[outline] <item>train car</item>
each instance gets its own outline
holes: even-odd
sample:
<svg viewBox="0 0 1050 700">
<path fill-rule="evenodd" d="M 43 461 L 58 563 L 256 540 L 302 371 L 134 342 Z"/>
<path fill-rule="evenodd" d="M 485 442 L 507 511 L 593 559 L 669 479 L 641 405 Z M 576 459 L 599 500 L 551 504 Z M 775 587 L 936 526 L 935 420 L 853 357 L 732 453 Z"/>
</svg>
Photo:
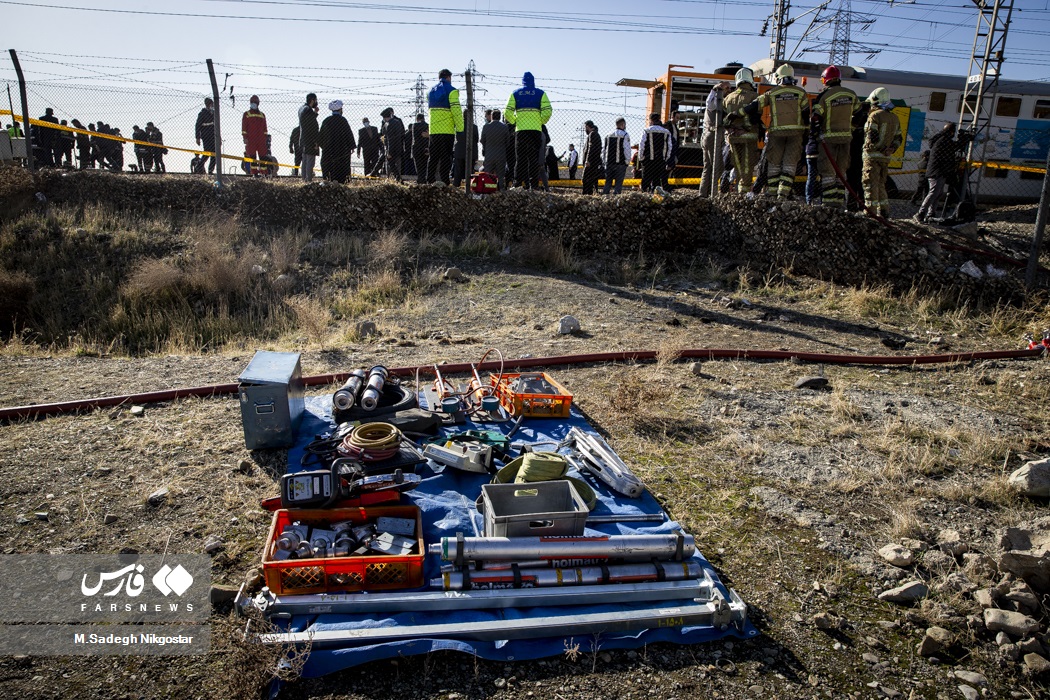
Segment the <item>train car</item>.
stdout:
<svg viewBox="0 0 1050 700">
<path fill-rule="evenodd" d="M 984 140 L 975 144 L 973 151 L 974 160 L 983 163 L 981 199 L 1038 199 L 1046 167 L 1047 154 L 1050 149 L 1050 82 L 1003 80 L 999 82 L 998 93 L 994 101 L 986 99 L 982 109 L 991 111 L 991 127 Z M 947 123 L 958 123 L 966 79 L 956 76 L 846 66 L 840 68 L 844 84 L 865 99 L 876 87 L 886 87 L 894 100 L 906 139 L 891 166 L 892 183 L 900 190 L 910 191 L 918 184 L 921 174 L 916 172 L 921 154 L 927 149 L 929 139 Z M 704 107 L 710 88 L 721 80 L 731 79 L 742 64 L 730 64 L 711 73 L 697 73 L 672 65 L 664 75 L 651 81 L 622 80 L 617 84 L 647 88 L 649 112 L 659 112 L 666 121 L 675 104 L 679 110 L 677 127 L 681 155 L 676 177 L 696 177 L 702 164 L 700 145 Z M 814 96 L 821 90 L 820 76 L 827 64 L 789 61 L 801 86 Z M 772 59 L 764 59 L 749 65 L 759 82 L 776 68 Z"/>
</svg>

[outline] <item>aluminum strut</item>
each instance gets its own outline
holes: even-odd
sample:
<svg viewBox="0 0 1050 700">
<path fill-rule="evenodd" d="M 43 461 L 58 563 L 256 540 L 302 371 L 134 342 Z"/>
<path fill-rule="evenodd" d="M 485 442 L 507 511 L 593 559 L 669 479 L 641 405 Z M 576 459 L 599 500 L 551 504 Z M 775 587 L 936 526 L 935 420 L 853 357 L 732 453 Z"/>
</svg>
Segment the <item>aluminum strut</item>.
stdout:
<svg viewBox="0 0 1050 700">
<path fill-rule="evenodd" d="M 701 580 L 692 580 L 585 586 L 570 588 L 542 588 L 499 590 L 437 591 L 363 594 L 359 593 L 276 596 L 267 589 L 243 603 L 245 609 L 255 608 L 268 616 L 278 614 L 335 614 L 452 611 L 474 609 L 490 609 L 609 604 L 636 604 L 640 602 L 679 600 L 711 601 L 714 587 L 709 574 L 705 571 Z"/>
<path fill-rule="evenodd" d="M 431 587 L 447 590 L 466 590 L 492 588 L 496 589 L 575 586 L 590 584 L 604 585 L 647 581 L 699 579 L 704 569 L 695 561 L 642 563 L 572 568 L 544 568 L 447 572 L 440 577 L 431 580 Z"/>
<path fill-rule="evenodd" d="M 632 498 L 639 498 L 645 490 L 644 484 L 615 453 L 605 440 L 599 436 L 586 433 L 573 426 L 567 435 L 572 441 L 575 449 L 582 459 L 578 462 L 573 459 L 573 466 L 590 472 L 616 492 Z"/>
<path fill-rule="evenodd" d="M 489 537 L 445 537 L 429 547 L 429 554 L 439 554 L 444 561 L 484 560 L 547 559 L 604 557 L 638 561 L 647 561 L 652 559 L 680 561 L 692 557 L 695 552 L 695 540 L 691 535 L 677 534 L 585 537 L 523 537 L 511 538 Z"/>
<path fill-rule="evenodd" d="M 444 624 L 415 625 L 260 634 L 259 641 L 265 644 L 311 644 L 317 648 L 359 643 L 372 644 L 403 639 L 434 638 L 454 638 L 487 641 L 551 637 L 566 637 L 585 634 L 612 633 L 645 629 L 708 626 L 724 630 L 732 624 L 742 625 L 747 616 L 747 606 L 733 590 L 728 601 L 718 590 L 709 602 L 581 614 L 566 610 L 566 614 Z"/>
</svg>

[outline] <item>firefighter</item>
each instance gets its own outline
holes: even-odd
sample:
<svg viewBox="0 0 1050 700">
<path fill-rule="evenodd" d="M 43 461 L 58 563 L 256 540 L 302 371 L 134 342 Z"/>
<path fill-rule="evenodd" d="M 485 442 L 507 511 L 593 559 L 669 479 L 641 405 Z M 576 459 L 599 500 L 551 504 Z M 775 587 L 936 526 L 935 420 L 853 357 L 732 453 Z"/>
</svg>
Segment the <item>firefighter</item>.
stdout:
<svg viewBox="0 0 1050 700">
<path fill-rule="evenodd" d="M 752 103 L 757 97 L 753 74 L 750 68 L 741 68 L 735 75 L 736 89 L 724 98 L 723 107 L 727 115 L 727 135 L 737 182 L 737 192 L 746 193 L 751 190 L 753 171 L 758 158 L 758 135 L 760 122 L 751 119 L 742 112 L 743 108 Z"/>
<path fill-rule="evenodd" d="M 889 199 L 886 187 L 889 159 L 902 142 L 899 118 L 892 112 L 894 106 L 891 101 L 889 91 L 884 87 L 879 87 L 872 92 L 867 100 L 872 106 L 865 128 L 863 151 L 863 185 L 866 204 L 883 217 L 889 217 Z"/>
<path fill-rule="evenodd" d="M 428 92 L 428 101 L 430 121 L 429 132 L 429 154 L 425 182 L 432 183 L 439 180 L 448 186 L 452 167 L 455 134 L 464 130 L 458 90 L 451 84 L 451 71 L 445 68 L 439 72 L 439 82 Z"/>
<path fill-rule="evenodd" d="M 742 110 L 753 122 L 757 123 L 764 108 L 770 107 L 770 123 L 766 135 L 763 157 L 768 167 L 766 189 L 768 194 L 775 194 L 782 199 L 792 195 L 795 174 L 802 152 L 803 137 L 809 121 L 809 104 L 807 94 L 802 88 L 796 86 L 793 68 L 785 63 L 774 72 L 777 86 L 763 94 Z"/>
<path fill-rule="evenodd" d="M 651 113 L 650 118 L 650 126 L 644 130 L 639 143 L 638 160 L 642 173 L 641 189 L 646 192 L 654 191 L 658 187 L 663 187 L 666 181 L 668 160 L 671 156 L 672 148 L 671 133 L 661 124 L 659 113 Z"/>
<path fill-rule="evenodd" d="M 822 205 L 840 208 L 845 208 L 845 187 L 836 174 L 836 165 L 844 178 L 850 163 L 850 146 L 853 116 L 860 111 L 862 104 L 854 91 L 841 85 L 841 72 L 836 66 L 830 65 L 823 72 L 821 78 L 824 89 L 814 101 L 811 118 L 815 140 L 818 167 L 821 180 Z"/>
<path fill-rule="evenodd" d="M 537 188 L 541 166 L 541 155 L 545 150 L 543 139 L 543 126 L 550 120 L 552 109 L 548 96 L 542 89 L 536 88 L 533 73 L 525 72 L 522 79 L 522 87 L 512 93 L 508 100 L 505 112 L 508 123 L 515 126 L 515 163 L 517 170 L 514 177 L 527 189 Z"/>
<path fill-rule="evenodd" d="M 242 135 L 245 145 L 245 157 L 252 160 L 248 172 L 253 176 L 260 176 L 263 172 L 264 166 L 258 161 L 267 154 L 267 137 L 268 133 L 265 114 L 259 110 L 259 98 L 256 94 L 250 97 L 250 109 L 243 114 L 242 121 Z"/>
</svg>

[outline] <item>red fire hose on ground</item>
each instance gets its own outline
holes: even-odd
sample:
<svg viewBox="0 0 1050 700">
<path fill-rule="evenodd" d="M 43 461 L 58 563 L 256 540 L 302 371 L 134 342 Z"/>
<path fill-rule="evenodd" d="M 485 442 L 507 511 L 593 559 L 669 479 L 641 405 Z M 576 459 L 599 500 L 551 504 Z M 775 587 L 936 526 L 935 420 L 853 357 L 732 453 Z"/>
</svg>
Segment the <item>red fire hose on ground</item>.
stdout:
<svg viewBox="0 0 1050 700">
<path fill-rule="evenodd" d="M 870 355 L 836 354 L 782 350 L 759 350 L 716 348 L 685 349 L 677 357 L 684 359 L 790 360 L 815 363 L 865 365 L 901 365 L 938 364 L 1000 359 L 1016 359 L 1042 356 L 1047 349 L 1040 346 L 1021 350 L 981 351 L 926 355 Z M 220 384 L 34 405 L 0 408 L 0 421 L 23 420 L 129 404 L 158 403 L 189 397 L 206 397 L 236 394 L 240 386 L 235 383 Z M 567 366 L 611 362 L 644 361 L 656 359 L 658 352 L 650 350 L 568 355 L 507 360 L 502 363 L 503 369 L 520 369 L 553 366 Z M 303 378 L 305 386 L 318 386 L 346 382 L 350 372 L 308 376 Z M 391 368 L 388 374 L 396 376 L 415 376 L 417 372 L 433 372 L 433 365 Z M 440 364 L 442 372 L 455 373 L 470 372 L 472 363 Z M 479 370 L 495 370 L 501 367 L 499 360 L 472 365 Z"/>
</svg>

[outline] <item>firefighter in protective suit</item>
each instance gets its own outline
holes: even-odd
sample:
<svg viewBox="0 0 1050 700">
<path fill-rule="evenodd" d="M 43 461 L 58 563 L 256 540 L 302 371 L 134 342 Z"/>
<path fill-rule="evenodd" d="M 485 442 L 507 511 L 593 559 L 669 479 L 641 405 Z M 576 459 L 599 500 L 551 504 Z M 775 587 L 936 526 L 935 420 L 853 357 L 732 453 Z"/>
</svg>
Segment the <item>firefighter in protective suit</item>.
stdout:
<svg viewBox="0 0 1050 700">
<path fill-rule="evenodd" d="M 872 105 L 864 130 L 863 159 L 863 185 L 866 204 L 883 217 L 889 217 L 889 199 L 886 187 L 889 159 L 902 142 L 899 118 L 894 113 L 889 91 L 884 87 L 879 87 L 872 92 L 866 101 Z"/>
<path fill-rule="evenodd" d="M 251 175 L 256 176 L 262 175 L 267 166 L 259 161 L 268 154 L 268 132 L 265 114 L 259 110 L 259 97 L 253 94 L 250 99 L 250 109 L 242 115 L 242 135 L 245 146 L 245 157 L 251 159 L 249 170 Z"/>
<path fill-rule="evenodd" d="M 817 97 L 813 105 L 811 120 L 813 127 L 812 131 L 817 141 L 819 174 L 821 179 L 822 205 L 844 209 L 846 203 L 845 186 L 838 178 L 830 156 L 844 177 L 850 165 L 850 144 L 852 137 L 852 123 L 855 115 L 861 110 L 862 104 L 854 91 L 841 85 L 841 74 L 837 66 L 831 65 L 824 70 L 821 77 L 824 89 Z"/>
<path fill-rule="evenodd" d="M 770 121 L 766 134 L 763 156 L 768 167 L 766 191 L 782 199 L 792 195 L 795 173 L 802 154 L 803 137 L 809 121 L 809 101 L 806 91 L 796 85 L 793 68 L 785 63 L 777 69 L 774 74 L 777 86 L 763 94 L 741 111 L 755 124 L 759 121 L 763 108 L 770 108 Z"/>
<path fill-rule="evenodd" d="M 760 123 L 757 119 L 753 120 L 745 114 L 744 109 L 756 99 L 757 93 L 752 70 L 748 68 L 741 68 L 735 75 L 736 89 L 724 98 L 723 107 L 727 115 L 727 135 L 737 181 L 737 192 L 744 193 L 751 191 L 754 167 L 757 161 L 758 153 L 757 145 Z"/>
</svg>

